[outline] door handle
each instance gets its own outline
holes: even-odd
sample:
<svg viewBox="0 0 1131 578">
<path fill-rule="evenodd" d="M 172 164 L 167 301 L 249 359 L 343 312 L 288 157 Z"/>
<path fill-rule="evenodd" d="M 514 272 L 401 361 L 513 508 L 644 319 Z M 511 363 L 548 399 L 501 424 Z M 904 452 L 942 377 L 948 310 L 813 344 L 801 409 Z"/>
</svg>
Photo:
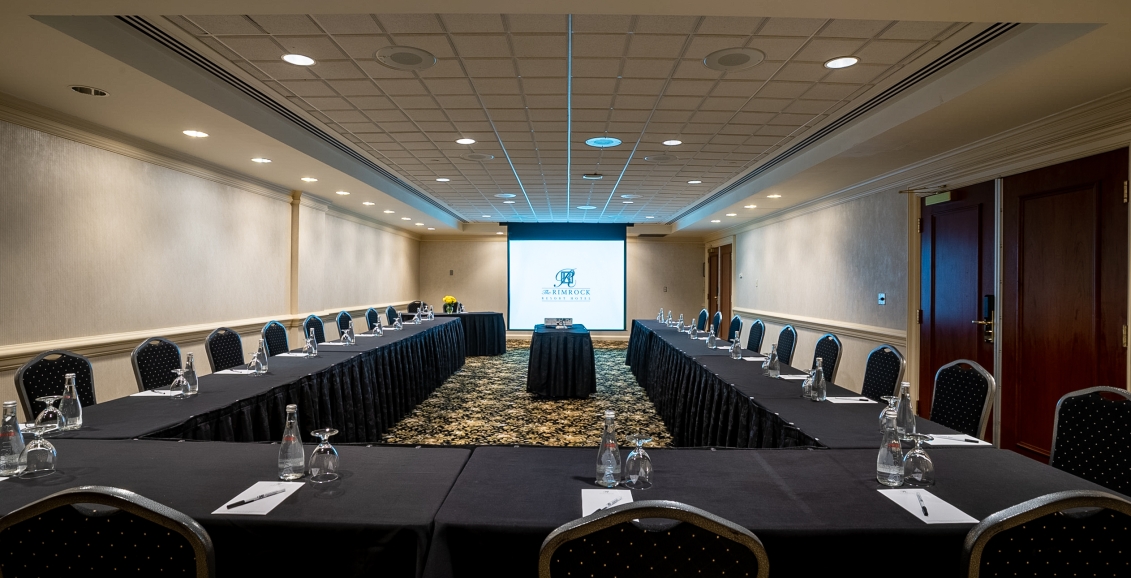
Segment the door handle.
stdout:
<svg viewBox="0 0 1131 578">
<path fill-rule="evenodd" d="M 982 325 L 983 329 L 983 340 L 987 343 L 993 343 L 994 337 L 994 322 L 991 320 L 973 320 L 972 324 Z"/>
</svg>

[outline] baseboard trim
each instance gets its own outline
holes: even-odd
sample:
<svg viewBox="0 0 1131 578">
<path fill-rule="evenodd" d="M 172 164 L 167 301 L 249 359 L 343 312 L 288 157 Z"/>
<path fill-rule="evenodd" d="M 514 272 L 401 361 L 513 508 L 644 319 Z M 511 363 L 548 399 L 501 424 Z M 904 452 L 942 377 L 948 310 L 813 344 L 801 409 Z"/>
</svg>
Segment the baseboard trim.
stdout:
<svg viewBox="0 0 1131 578">
<path fill-rule="evenodd" d="M 853 337 L 892 345 L 898 348 L 906 348 L 907 338 L 905 330 L 887 328 L 876 326 L 826 319 L 736 307 L 732 310 L 745 319 L 761 318 L 763 322 L 769 322 L 777 324 L 790 324 L 799 329 L 807 329 L 825 333 L 833 333 L 840 337 Z"/>
</svg>

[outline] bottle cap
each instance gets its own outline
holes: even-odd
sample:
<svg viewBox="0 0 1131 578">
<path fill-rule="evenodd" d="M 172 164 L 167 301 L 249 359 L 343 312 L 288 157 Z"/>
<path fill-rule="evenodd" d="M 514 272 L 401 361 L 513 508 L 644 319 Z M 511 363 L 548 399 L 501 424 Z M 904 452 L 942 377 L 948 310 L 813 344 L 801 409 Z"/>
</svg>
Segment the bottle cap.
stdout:
<svg viewBox="0 0 1131 578">
<path fill-rule="evenodd" d="M 295 404 L 290 404 L 286 406 L 286 411 L 289 412 L 296 412 L 297 410 L 297 405 Z"/>
<path fill-rule="evenodd" d="M 605 410 L 605 411 L 604 415 L 606 419 L 615 417 L 615 412 L 612 410 Z"/>
<path fill-rule="evenodd" d="M 64 375 L 65 379 L 73 379 L 75 378 L 75 374 L 73 373 L 68 373 Z"/>
<path fill-rule="evenodd" d="M 6 408 L 15 408 L 18 402 L 14 401 L 4 401 L 3 403 L 3 407 Z"/>
</svg>

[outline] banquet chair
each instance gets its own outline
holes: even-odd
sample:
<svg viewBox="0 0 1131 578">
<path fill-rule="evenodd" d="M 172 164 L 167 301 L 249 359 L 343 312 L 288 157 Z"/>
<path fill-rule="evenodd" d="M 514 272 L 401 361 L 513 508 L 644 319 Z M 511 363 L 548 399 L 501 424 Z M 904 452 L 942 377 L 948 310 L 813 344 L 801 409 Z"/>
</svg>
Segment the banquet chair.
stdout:
<svg viewBox="0 0 1131 578">
<path fill-rule="evenodd" d="M 376 328 L 380 321 L 380 313 L 375 308 L 371 307 L 365 311 L 365 317 L 368 331 L 372 331 Z"/>
<path fill-rule="evenodd" d="M 205 346 L 207 357 L 213 373 L 242 365 L 244 361 L 242 341 L 238 333 L 226 327 L 220 327 L 213 331 L 205 340 Z"/>
<path fill-rule="evenodd" d="M 777 345 L 777 352 L 780 361 L 788 365 L 791 363 L 796 343 L 797 336 L 796 331 L 792 325 L 786 325 L 779 334 Z"/>
<path fill-rule="evenodd" d="M 815 369 L 817 357 L 822 359 L 822 368 L 825 378 L 828 382 L 835 383 L 835 377 L 839 367 L 842 349 L 842 345 L 839 339 L 831 333 L 827 333 L 818 340 L 814 350 L 814 356 L 811 367 Z"/>
<path fill-rule="evenodd" d="M 176 379 L 172 371 L 182 368 L 180 349 L 172 342 L 159 336 L 143 341 L 131 354 L 131 362 L 139 392 L 150 390 L 160 387 L 167 387 Z"/>
<path fill-rule="evenodd" d="M 1131 454 L 1131 391 L 1108 387 L 1093 387 L 1065 394 L 1058 402 L 1056 407 L 1052 446 L 1049 463 L 1054 467 L 1126 495 L 1131 493 L 1131 470 L 1128 465 Z M 1107 399 L 1102 394 L 1109 394 L 1119 399 Z"/>
<path fill-rule="evenodd" d="M 263 340 L 269 357 L 289 352 L 289 341 L 286 329 L 280 322 L 273 320 L 265 325 L 261 331 L 261 337 Z"/>
<path fill-rule="evenodd" d="M 872 350 L 867 357 L 862 386 L 862 395 L 879 402 L 883 396 L 889 396 L 898 395 L 897 389 L 902 382 L 906 367 L 906 362 L 904 358 L 894 346 L 884 344 Z"/>
<path fill-rule="evenodd" d="M 709 314 L 707 309 L 702 309 L 698 316 L 696 327 L 697 331 L 705 331 L 707 327 L 707 323 L 709 318 Z"/>
<path fill-rule="evenodd" d="M 730 322 L 727 334 L 727 340 L 732 342 L 737 338 L 741 338 L 742 320 L 740 316 L 734 315 Z"/>
<path fill-rule="evenodd" d="M 539 556 L 539 578 L 564 578 L 568 576 L 582 576 L 598 578 L 680 576 L 745 576 L 765 578 L 769 575 L 769 560 L 763 544 L 753 533 L 734 523 L 697 508 L 678 502 L 662 500 L 645 500 L 608 508 L 558 527 L 543 542 Z"/>
<path fill-rule="evenodd" d="M 970 530 L 966 537 L 963 550 L 962 575 L 968 578 L 999 576 L 1054 576 L 1125 577 L 1131 574 L 1131 501 L 1106 492 L 1077 490 L 1059 492 L 1038 497 L 992 514 Z"/>
<path fill-rule="evenodd" d="M 933 389 L 929 419 L 935 422 L 973 437 L 981 437 L 985 431 L 996 386 L 995 379 L 981 366 L 972 360 L 958 360 L 942 366 L 936 374 Z"/>
<path fill-rule="evenodd" d="M 407 311 L 409 314 L 413 314 L 420 310 L 423 305 L 427 304 L 423 302 L 418 300 L 409 303 L 407 307 Z"/>
<path fill-rule="evenodd" d="M 765 332 L 765 324 L 759 319 L 755 319 L 752 323 L 748 332 L 746 349 L 755 352 L 760 352 Z"/>
<path fill-rule="evenodd" d="M 304 340 L 310 335 L 310 331 L 313 329 L 315 337 L 316 343 L 322 343 L 326 341 L 325 337 L 323 321 L 318 316 L 311 314 L 302 323 Z"/>
<path fill-rule="evenodd" d="M 8 513 L 0 519 L 0 572 L 5 577 L 38 576 L 136 576 L 183 575 L 207 578 L 215 576 L 215 557 L 211 538 L 200 524 L 186 515 L 128 490 L 102 486 L 80 486 L 60 491 Z"/>
<path fill-rule="evenodd" d="M 386 308 L 385 312 L 387 323 L 390 326 L 394 324 L 397 319 L 399 319 L 399 314 L 394 306 L 391 305 Z"/>
<path fill-rule="evenodd" d="M 350 323 L 352 320 L 352 316 L 348 312 L 343 310 L 336 315 L 336 323 L 340 339 L 345 330 L 349 328 Z"/>
<path fill-rule="evenodd" d="M 716 337 L 720 337 L 719 333 L 721 330 L 721 326 L 722 316 L 721 311 L 716 311 L 711 319 L 711 323 L 710 327 L 714 329 Z"/>
<path fill-rule="evenodd" d="M 63 394 L 66 374 L 73 373 L 76 378 L 76 387 L 81 405 L 87 407 L 96 403 L 92 366 L 88 359 L 80 355 L 64 350 L 50 350 L 36 356 L 21 367 L 15 375 L 15 384 L 26 422 L 32 420 L 47 406 L 42 402 L 37 401 L 38 397 Z"/>
</svg>

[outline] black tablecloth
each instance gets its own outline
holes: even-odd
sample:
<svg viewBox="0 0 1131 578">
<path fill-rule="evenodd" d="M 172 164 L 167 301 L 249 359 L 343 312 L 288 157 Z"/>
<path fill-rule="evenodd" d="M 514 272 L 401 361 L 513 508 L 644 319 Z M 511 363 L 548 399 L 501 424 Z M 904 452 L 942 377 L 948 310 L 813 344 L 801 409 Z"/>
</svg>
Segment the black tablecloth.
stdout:
<svg viewBox="0 0 1131 578">
<path fill-rule="evenodd" d="M 5 513 L 63 489 L 84 485 L 104 485 L 125 488 L 187 514 L 202 524 L 213 540 L 219 576 L 420 576 L 429 546 L 433 519 L 471 452 L 464 449 L 336 446 L 340 454 L 342 479 L 328 484 L 307 484 L 265 516 L 229 516 L 210 513 L 258 481 L 276 481 L 278 445 L 147 441 L 53 440 L 58 450 L 60 474 L 37 480 L 9 479 L 0 483 L 0 511 Z M 307 459 L 314 446 L 306 447 Z"/>
<path fill-rule="evenodd" d="M 957 576 L 963 540 L 972 524 L 925 524 L 875 490 L 882 487 L 875 481 L 875 450 L 687 450 L 649 450 L 654 466 L 654 488 L 632 493 L 635 500 L 671 499 L 699 507 L 750 529 L 764 542 L 770 558 L 771 576 L 843 576 L 846 568 L 860 575 L 886 564 L 900 565 L 914 559 L 914 577 Z M 581 516 L 581 490 L 593 488 L 596 448 L 477 447 L 436 517 L 435 531 L 426 569 L 427 578 L 494 576 L 536 577 L 540 543 L 556 527 Z M 929 491 L 977 519 L 1025 500 L 1056 491 L 1075 489 L 1100 490 L 1099 486 L 1010 452 L 992 449 L 943 448 L 931 450 L 939 483 Z"/>
<path fill-rule="evenodd" d="M 580 323 L 566 329 L 557 329 L 540 324 L 535 326 L 531 342 L 528 370 L 527 391 L 543 397 L 556 398 L 584 398 L 596 392 L 595 360 L 590 332 Z"/>
<path fill-rule="evenodd" d="M 436 317 L 456 317 L 463 323 L 467 356 L 492 356 L 506 354 L 506 324 L 502 314 L 493 312 L 472 312 L 468 313 L 444 314 L 436 314 Z"/>
<path fill-rule="evenodd" d="M 359 336 L 355 347 L 320 345 L 318 359 L 272 356 L 266 376 L 215 374 L 200 377 L 200 394 L 184 401 L 163 397 L 124 397 L 84 408 L 83 428 L 62 437 L 89 439 L 121 439 L 141 437 L 227 441 L 275 441 L 281 438 L 287 404 L 298 404 L 302 430 L 333 426 L 341 432 L 336 439 L 339 443 L 380 441 L 380 435 L 409 412 L 464 364 L 464 342 L 461 324 L 452 319 L 439 319 L 419 325 L 406 325 L 402 331 L 386 331 L 383 337 Z"/>
</svg>

